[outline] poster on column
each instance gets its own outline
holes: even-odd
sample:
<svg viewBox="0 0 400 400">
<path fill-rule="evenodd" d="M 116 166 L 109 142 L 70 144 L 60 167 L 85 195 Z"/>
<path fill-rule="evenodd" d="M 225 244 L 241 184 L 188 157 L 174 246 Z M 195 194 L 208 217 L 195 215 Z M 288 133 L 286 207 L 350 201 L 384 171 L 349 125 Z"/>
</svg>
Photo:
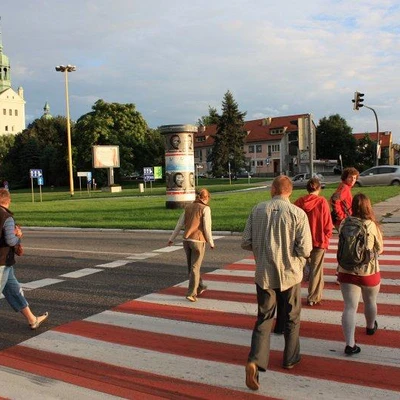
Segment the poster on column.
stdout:
<svg viewBox="0 0 400 400">
<path fill-rule="evenodd" d="M 193 139 L 193 133 L 178 133 L 180 134 L 174 133 L 176 134 L 166 135 L 166 145 L 167 153 L 175 153 L 179 152 L 188 154 L 192 154 L 194 152 Z"/>
<path fill-rule="evenodd" d="M 179 201 L 189 201 L 193 199 L 195 189 L 195 185 L 193 159 L 193 155 L 175 154 L 169 154 L 166 157 L 166 174 L 167 198 L 170 197 L 176 200 L 178 195 Z"/>
</svg>

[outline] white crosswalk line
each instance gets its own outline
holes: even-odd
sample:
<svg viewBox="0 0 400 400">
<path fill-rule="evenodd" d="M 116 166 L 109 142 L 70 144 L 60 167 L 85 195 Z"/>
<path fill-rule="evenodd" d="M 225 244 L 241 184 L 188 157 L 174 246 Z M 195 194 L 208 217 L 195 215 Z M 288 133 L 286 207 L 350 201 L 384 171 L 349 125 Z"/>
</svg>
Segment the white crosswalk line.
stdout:
<svg viewBox="0 0 400 400">
<path fill-rule="evenodd" d="M 254 259 L 249 257 L 203 275 L 203 280 L 209 288 L 193 304 L 185 298 L 188 281 L 184 281 L 156 293 L 152 293 L 79 321 L 74 321 L 33 337 L 17 346 L 0 352 L 0 380 L 7 383 L 5 390 L 0 389 L 0 397 L 40 399 L 55 398 L 81 399 L 105 399 L 124 398 L 189 398 L 188 393 L 206 399 L 259 398 L 263 396 L 282 399 L 310 400 L 314 398 L 355 400 L 366 399 L 390 400 L 400 397 L 400 279 L 396 278 L 400 268 L 400 253 L 396 254 L 400 238 L 385 240 L 392 252 L 383 256 L 381 290 L 378 296 L 378 330 L 373 337 L 365 333 L 365 318 L 360 307 L 356 316 L 356 338 L 362 352 L 349 358 L 344 353 L 345 344 L 341 327 L 343 301 L 339 285 L 335 285 L 336 277 L 333 273 L 336 269 L 334 246 L 334 238 L 327 256 L 323 305 L 314 307 L 303 306 L 301 313 L 300 341 L 302 362 L 291 371 L 284 370 L 281 365 L 284 345 L 284 335 L 270 334 L 271 357 L 269 368 L 265 373 L 260 373 L 260 388 L 256 393 L 246 389 L 244 367 L 251 342 L 252 328 L 257 314 L 256 293 L 254 280 Z M 181 245 L 157 249 L 150 253 L 130 254 L 133 259 L 117 260 L 96 267 L 114 268 L 181 249 Z M 32 288 L 55 283 L 62 280 L 44 280 L 23 284 Z M 76 278 L 92 271 L 88 268 L 64 274 L 64 278 Z M 304 305 L 307 294 L 307 283 L 303 283 L 301 292 Z M 21 370 L 8 366 L 19 362 Z M 202 394 L 196 393 L 195 385 L 202 390 Z M 351 376 L 361 370 L 362 375 Z M 92 383 L 98 385 L 92 389 Z"/>
<path fill-rule="evenodd" d="M 58 333 L 48 331 L 39 338 L 33 338 L 23 343 L 28 347 L 61 354 L 74 356 L 84 359 L 99 361 L 107 360 L 107 363 L 127 368 L 139 370 L 202 383 L 218 387 L 222 387 L 248 393 L 243 383 L 244 371 L 243 366 L 231 365 L 208 360 L 196 359 L 194 368 L 192 358 L 162 353 L 140 348 L 131 347 L 85 338 L 80 336 Z M 256 394 L 288 399 L 300 399 L 309 400 L 313 393 L 320 393 L 324 399 L 337 399 L 339 393 L 346 393 L 346 399 L 394 399 L 395 392 L 381 389 L 369 388 L 367 395 L 364 387 L 325 380 L 317 380 L 301 376 L 291 375 L 289 380 L 284 372 L 269 371 L 260 375 L 261 388 Z"/>
</svg>

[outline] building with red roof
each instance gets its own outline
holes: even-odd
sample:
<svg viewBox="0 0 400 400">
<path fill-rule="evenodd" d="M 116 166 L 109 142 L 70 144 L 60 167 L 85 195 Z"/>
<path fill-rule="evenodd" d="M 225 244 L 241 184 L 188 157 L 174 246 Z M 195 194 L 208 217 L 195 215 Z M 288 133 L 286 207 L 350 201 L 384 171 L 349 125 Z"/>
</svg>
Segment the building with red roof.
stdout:
<svg viewBox="0 0 400 400">
<path fill-rule="evenodd" d="M 391 131 L 386 131 L 384 132 L 379 132 L 380 152 L 378 149 L 379 159 L 383 161 L 383 164 L 393 165 L 395 160 L 395 146 L 393 146 L 393 140 Z M 373 141 L 371 142 L 377 143 L 378 139 L 378 132 L 371 133 L 365 132 L 367 133 L 354 133 L 353 136 L 358 140 L 363 139 L 367 135 Z"/>
<path fill-rule="evenodd" d="M 244 122 L 244 129 L 247 133 L 243 150 L 247 161 L 247 170 L 251 175 L 264 176 L 274 176 L 284 173 L 288 175 L 310 171 L 310 147 L 312 147 L 313 160 L 315 160 L 315 140 L 316 126 L 310 114 L 297 114 L 287 116 L 263 118 Z M 216 124 L 200 128 L 195 135 L 195 165 L 205 173 L 210 173 L 212 168 L 207 159 L 211 152 L 217 128 Z M 332 171 L 332 167 L 336 164 L 336 160 L 325 160 L 314 164 L 314 170 L 319 172 Z"/>
</svg>

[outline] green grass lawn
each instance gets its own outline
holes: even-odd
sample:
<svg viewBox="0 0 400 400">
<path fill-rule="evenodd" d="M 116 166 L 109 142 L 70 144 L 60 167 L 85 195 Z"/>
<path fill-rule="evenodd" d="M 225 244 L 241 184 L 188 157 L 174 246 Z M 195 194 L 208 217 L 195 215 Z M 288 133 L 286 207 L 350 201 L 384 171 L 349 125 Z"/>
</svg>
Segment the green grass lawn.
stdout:
<svg viewBox="0 0 400 400">
<path fill-rule="evenodd" d="M 86 190 L 76 191 L 74 197 L 70 197 L 68 189 L 58 190 L 43 189 L 41 203 L 38 188 L 35 188 L 34 201 L 30 190 L 12 191 L 12 200 L 11 209 L 15 214 L 16 221 L 23 226 L 64 227 L 94 228 L 145 229 L 173 229 L 182 209 L 166 209 L 165 186 L 161 184 L 154 184 L 151 190 L 149 183 L 144 193 L 139 193 L 138 183 L 128 183 L 120 193 L 108 193 L 99 191 L 91 192 L 90 197 Z M 265 186 L 268 182 L 264 179 L 252 179 L 249 185 L 246 178 L 231 183 L 227 180 L 200 180 L 199 184 L 203 187 L 207 187 L 212 194 L 210 205 L 212 210 L 213 224 L 213 231 L 229 231 L 242 232 L 248 215 L 254 205 L 270 198 L 269 189 L 255 190 L 244 190 L 250 188 Z M 353 194 L 361 191 L 368 195 L 373 203 L 379 202 L 400 194 L 400 188 L 395 186 L 374 188 L 374 187 L 353 188 Z M 337 184 L 328 184 L 321 194 L 328 199 L 336 188 Z M 306 190 L 294 190 L 291 197 L 292 201 L 305 194 Z"/>
</svg>

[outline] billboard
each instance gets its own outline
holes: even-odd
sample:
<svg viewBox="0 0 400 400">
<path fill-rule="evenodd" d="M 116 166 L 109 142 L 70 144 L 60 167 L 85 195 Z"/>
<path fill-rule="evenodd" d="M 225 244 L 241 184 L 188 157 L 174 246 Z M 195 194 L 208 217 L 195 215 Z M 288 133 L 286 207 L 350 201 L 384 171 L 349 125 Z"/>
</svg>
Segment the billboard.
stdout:
<svg viewBox="0 0 400 400">
<path fill-rule="evenodd" d="M 93 146 L 92 150 L 93 154 L 93 168 L 119 168 L 120 166 L 119 146 L 115 145 L 99 145 L 97 146 Z"/>
</svg>

